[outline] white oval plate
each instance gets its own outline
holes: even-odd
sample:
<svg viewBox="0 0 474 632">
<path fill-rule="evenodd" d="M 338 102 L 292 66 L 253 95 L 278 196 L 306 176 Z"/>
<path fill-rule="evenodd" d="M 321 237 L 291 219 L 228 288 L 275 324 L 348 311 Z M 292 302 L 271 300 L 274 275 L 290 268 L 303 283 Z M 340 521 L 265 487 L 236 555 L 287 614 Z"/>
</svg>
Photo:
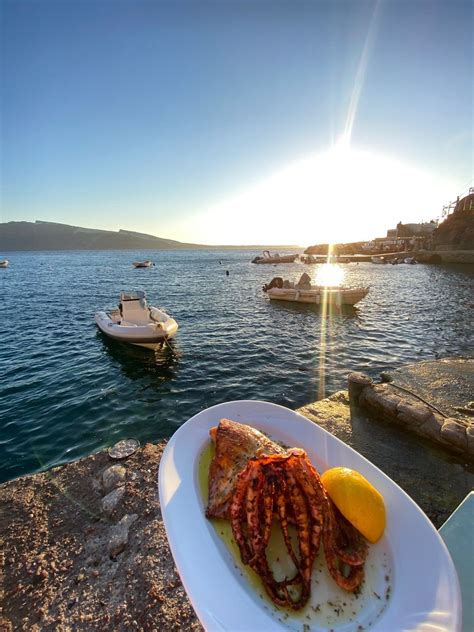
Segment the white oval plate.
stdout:
<svg viewBox="0 0 474 632">
<path fill-rule="evenodd" d="M 183 584 L 197 615 L 205 629 L 211 631 L 256 632 L 280 629 L 323 630 L 329 627 L 340 632 L 358 629 L 384 631 L 456 631 L 461 629 L 461 599 L 458 578 L 446 546 L 428 518 L 406 493 L 381 471 L 358 453 L 322 428 L 295 412 L 274 404 L 258 401 L 234 401 L 211 407 L 192 417 L 176 431 L 165 448 L 159 468 L 159 494 L 163 519 L 172 553 Z M 253 426 L 286 445 L 304 448 L 318 471 L 341 465 L 355 469 L 365 476 L 384 496 L 387 512 L 387 527 L 381 541 L 371 547 L 379 558 L 389 559 L 391 591 L 390 598 L 375 618 L 369 602 L 357 614 L 356 620 L 320 625 L 289 615 L 277 617 L 278 611 L 256 595 L 256 591 L 236 564 L 232 555 L 204 513 L 205 508 L 198 477 L 199 458 L 210 440 L 208 431 L 224 417 Z"/>
</svg>

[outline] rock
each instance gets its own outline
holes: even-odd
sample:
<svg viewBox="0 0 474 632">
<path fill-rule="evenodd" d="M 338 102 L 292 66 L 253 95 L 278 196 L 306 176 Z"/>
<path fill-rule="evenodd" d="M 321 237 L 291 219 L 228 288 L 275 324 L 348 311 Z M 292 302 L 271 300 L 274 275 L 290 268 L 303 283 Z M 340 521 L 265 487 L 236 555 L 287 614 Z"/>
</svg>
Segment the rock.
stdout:
<svg viewBox="0 0 474 632">
<path fill-rule="evenodd" d="M 398 417 L 397 413 L 399 404 L 403 401 L 401 397 L 387 384 L 375 386 L 375 390 L 380 398 L 380 404 L 382 408 L 383 413 L 394 417 Z"/>
<path fill-rule="evenodd" d="M 110 531 L 110 536 L 107 547 L 110 558 L 114 558 L 122 552 L 128 543 L 129 531 L 130 526 L 135 522 L 138 517 L 137 513 L 129 515 L 127 513 L 120 521 L 120 522 L 113 526 Z"/>
<path fill-rule="evenodd" d="M 102 475 L 102 483 L 104 491 L 108 492 L 117 487 L 121 485 L 125 482 L 126 468 L 121 465 L 112 465 L 105 470 Z"/>
<path fill-rule="evenodd" d="M 387 398 L 385 396 L 384 385 L 378 385 L 370 387 L 364 389 L 361 394 L 359 400 L 360 405 L 384 414 L 390 414 L 395 415 L 396 405 Z"/>
<path fill-rule="evenodd" d="M 333 402 L 337 402 L 343 404 L 347 406 L 349 405 L 349 401 L 348 392 L 343 390 L 342 391 L 338 391 L 325 399 L 329 400 L 327 401 Z"/>
<path fill-rule="evenodd" d="M 447 418 L 444 422 L 441 431 L 441 437 L 450 443 L 466 452 L 467 446 L 466 428 L 456 420 L 451 418 Z"/>
<path fill-rule="evenodd" d="M 467 446 L 468 454 L 472 456 L 474 456 L 474 425 L 470 425 L 466 430 Z"/>
<path fill-rule="evenodd" d="M 410 425 L 419 426 L 428 420 L 433 413 L 430 408 L 420 403 L 411 402 L 403 399 L 399 399 L 399 403 L 396 408 L 396 416 L 402 421 Z"/>
<path fill-rule="evenodd" d="M 348 379 L 348 390 L 350 402 L 352 405 L 357 406 L 361 405 L 360 397 L 364 389 L 372 384 L 373 380 L 368 376 L 361 372 L 354 372 L 349 374 Z"/>
<path fill-rule="evenodd" d="M 439 442 L 440 438 L 440 434 L 441 430 L 444 420 L 441 416 L 432 414 L 419 428 L 419 434 L 426 437 Z"/>
<path fill-rule="evenodd" d="M 121 486 L 113 490 L 102 499 L 102 508 L 105 514 L 110 518 L 114 512 L 117 508 L 123 497 L 125 492 L 125 487 Z"/>
</svg>

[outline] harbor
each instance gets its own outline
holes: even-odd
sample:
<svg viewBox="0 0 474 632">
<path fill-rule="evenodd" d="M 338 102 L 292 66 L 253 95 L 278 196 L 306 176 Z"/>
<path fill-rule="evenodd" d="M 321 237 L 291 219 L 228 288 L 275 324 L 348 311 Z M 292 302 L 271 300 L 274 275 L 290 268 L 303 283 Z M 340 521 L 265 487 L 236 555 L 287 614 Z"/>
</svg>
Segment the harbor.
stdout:
<svg viewBox="0 0 474 632">
<path fill-rule="evenodd" d="M 121 251 L 18 253 L 2 280 L 9 285 L 5 300 L 6 344 L 0 348 L 0 357 L 10 376 L 0 384 L 0 400 L 5 420 L 0 467 L 2 480 L 48 468 L 84 456 L 131 434 L 143 443 L 171 436 L 182 423 L 202 408 L 231 399 L 263 399 L 295 409 L 344 387 L 348 371 L 363 371 L 373 377 L 394 365 L 445 356 L 467 356 L 472 348 L 472 329 L 467 317 L 472 303 L 473 275 L 472 266 L 376 266 L 369 262 L 339 267 L 343 286 L 370 287 L 367 296 L 354 306 L 339 312 L 335 308 L 322 319 L 320 307 L 268 300 L 261 288 L 276 274 L 295 282 L 308 270 L 316 284 L 319 266 L 312 267 L 290 263 L 273 268 L 249 263 L 260 251 L 163 251 L 138 255 Z M 100 333 L 93 319 L 97 311 L 116 309 L 121 290 L 135 287 L 146 290 L 150 306 L 159 306 L 180 325 L 176 335 L 162 352 L 155 354 L 112 340 Z M 133 269 L 131 260 L 154 259 L 156 266 L 142 270 Z M 64 326 L 65 322 L 74 322 L 73 332 Z"/>
</svg>

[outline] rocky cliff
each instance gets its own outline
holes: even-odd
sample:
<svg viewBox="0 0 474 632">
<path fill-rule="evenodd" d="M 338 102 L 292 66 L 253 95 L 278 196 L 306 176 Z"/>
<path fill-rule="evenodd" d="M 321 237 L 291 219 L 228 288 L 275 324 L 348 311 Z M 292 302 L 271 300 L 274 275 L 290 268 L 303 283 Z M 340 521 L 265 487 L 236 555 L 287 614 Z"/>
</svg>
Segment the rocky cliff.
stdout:
<svg viewBox="0 0 474 632">
<path fill-rule="evenodd" d="M 458 202 L 453 213 L 443 222 L 439 226 L 433 234 L 433 242 L 436 249 L 451 249 L 470 250 L 474 249 L 474 194 L 470 194 L 462 199 Z"/>
</svg>

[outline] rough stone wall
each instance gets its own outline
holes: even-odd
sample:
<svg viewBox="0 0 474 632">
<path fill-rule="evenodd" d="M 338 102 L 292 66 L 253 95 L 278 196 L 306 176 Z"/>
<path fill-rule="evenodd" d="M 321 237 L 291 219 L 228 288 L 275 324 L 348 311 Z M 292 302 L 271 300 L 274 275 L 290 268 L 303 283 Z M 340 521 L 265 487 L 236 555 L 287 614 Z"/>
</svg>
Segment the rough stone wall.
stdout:
<svg viewBox="0 0 474 632">
<path fill-rule="evenodd" d="M 433 234 L 435 248 L 437 249 L 441 246 L 448 246 L 452 249 L 458 249 L 465 250 L 474 249 L 474 203 L 467 204 L 466 202 L 474 202 L 474 193 L 459 201 L 454 211 L 444 222 L 442 222 Z"/>
<path fill-rule="evenodd" d="M 357 388 L 350 388 L 351 403 L 363 408 L 374 414 L 396 423 L 419 435 L 437 443 L 455 453 L 467 456 L 470 460 L 474 460 L 474 421 L 467 419 L 457 419 L 445 416 L 431 406 L 420 401 L 416 398 L 401 392 L 388 383 L 382 384 L 376 384 L 368 383 L 367 378 L 359 374 L 353 374 Z M 351 387 L 351 375 L 348 383 Z"/>
</svg>

